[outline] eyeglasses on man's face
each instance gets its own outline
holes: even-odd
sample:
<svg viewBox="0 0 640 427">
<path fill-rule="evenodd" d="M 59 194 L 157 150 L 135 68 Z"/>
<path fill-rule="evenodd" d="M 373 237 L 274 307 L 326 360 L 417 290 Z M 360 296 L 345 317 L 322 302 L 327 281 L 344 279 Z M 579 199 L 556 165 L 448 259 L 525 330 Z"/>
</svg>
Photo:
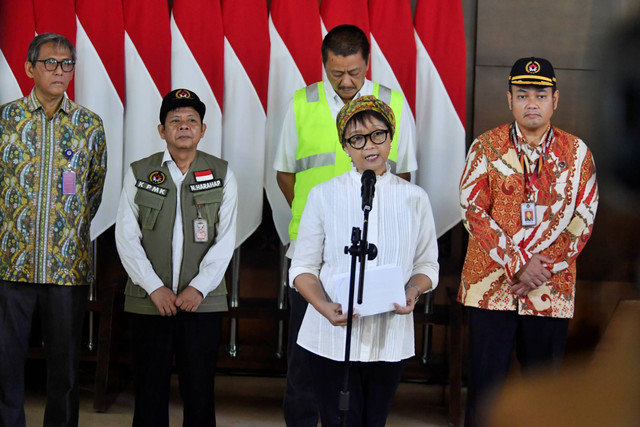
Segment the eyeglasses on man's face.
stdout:
<svg viewBox="0 0 640 427">
<path fill-rule="evenodd" d="M 75 65 L 75 61 L 68 59 L 63 60 L 59 61 L 53 58 L 48 58 L 43 60 L 37 60 L 34 62 L 41 62 L 44 64 L 45 70 L 53 72 L 57 70 L 58 66 L 61 66 L 63 72 L 69 72 L 73 71 Z"/>
<path fill-rule="evenodd" d="M 350 137 L 345 140 L 352 148 L 357 149 L 362 149 L 366 144 L 367 139 L 370 139 L 372 143 L 378 145 L 382 144 L 386 141 L 389 131 L 380 129 L 372 132 L 368 134 L 357 134 Z"/>
</svg>

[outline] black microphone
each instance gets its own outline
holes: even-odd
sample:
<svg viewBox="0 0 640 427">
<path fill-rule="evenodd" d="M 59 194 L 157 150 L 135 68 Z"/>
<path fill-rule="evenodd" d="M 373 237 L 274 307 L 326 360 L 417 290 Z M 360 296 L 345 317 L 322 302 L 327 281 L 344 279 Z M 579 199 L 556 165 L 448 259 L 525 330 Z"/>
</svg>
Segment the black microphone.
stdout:
<svg viewBox="0 0 640 427">
<path fill-rule="evenodd" d="M 362 203 L 362 211 L 370 211 L 372 208 L 372 204 L 374 195 L 376 176 L 373 170 L 365 170 L 362 175 L 361 181 L 362 183 L 361 191 Z"/>
</svg>

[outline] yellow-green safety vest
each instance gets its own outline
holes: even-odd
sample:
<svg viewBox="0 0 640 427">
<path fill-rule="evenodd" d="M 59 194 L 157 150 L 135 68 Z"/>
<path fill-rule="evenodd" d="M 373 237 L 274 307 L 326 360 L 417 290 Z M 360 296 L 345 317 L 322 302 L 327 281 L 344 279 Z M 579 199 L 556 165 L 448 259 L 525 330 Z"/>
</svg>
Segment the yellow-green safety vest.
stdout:
<svg viewBox="0 0 640 427">
<path fill-rule="evenodd" d="M 311 188 L 351 169 L 351 162 L 341 145 L 338 137 L 336 124 L 327 101 L 323 82 L 318 82 L 296 91 L 293 100 L 293 104 L 298 142 L 296 154 L 294 197 L 292 204 L 292 219 L 289 226 L 289 235 L 291 240 L 296 240 L 300 220 Z M 392 143 L 392 148 L 389 155 L 391 170 L 394 174 L 397 160 L 398 144 L 398 126 L 401 120 L 404 99 L 401 93 L 374 82 L 373 95 L 390 105 L 394 113 L 396 121 L 396 130 Z"/>
</svg>

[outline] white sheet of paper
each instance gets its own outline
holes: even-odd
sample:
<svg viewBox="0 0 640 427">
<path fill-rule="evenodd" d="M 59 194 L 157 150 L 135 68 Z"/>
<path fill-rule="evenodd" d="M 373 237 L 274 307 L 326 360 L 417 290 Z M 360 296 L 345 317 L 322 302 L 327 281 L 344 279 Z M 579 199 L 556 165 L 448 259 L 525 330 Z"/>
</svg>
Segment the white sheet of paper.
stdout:
<svg viewBox="0 0 640 427">
<path fill-rule="evenodd" d="M 402 271 L 399 266 L 391 265 L 384 265 L 382 266 L 377 266 L 366 269 L 364 279 L 364 288 L 362 304 L 357 303 L 359 272 L 359 267 L 356 273 L 354 296 L 354 313 L 358 313 L 362 316 L 367 316 L 395 310 L 393 303 L 397 303 L 402 306 L 406 306 L 406 298 L 403 284 Z M 332 278 L 332 282 L 335 293 L 331 298 L 342 305 L 343 312 L 347 313 L 350 278 L 350 273 L 337 274 Z"/>
</svg>

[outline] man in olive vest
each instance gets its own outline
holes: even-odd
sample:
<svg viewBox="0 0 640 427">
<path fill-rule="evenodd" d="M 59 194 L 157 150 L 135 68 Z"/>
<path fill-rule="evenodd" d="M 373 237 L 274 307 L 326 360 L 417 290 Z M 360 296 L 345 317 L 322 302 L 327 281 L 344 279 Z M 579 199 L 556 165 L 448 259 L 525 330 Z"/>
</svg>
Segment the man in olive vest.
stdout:
<svg viewBox="0 0 640 427">
<path fill-rule="evenodd" d="M 215 425 L 214 392 L 215 369 L 221 332 L 222 312 L 227 311 L 226 289 L 224 275 L 234 249 L 236 228 L 237 194 L 237 181 L 225 161 L 196 149 L 207 128 L 203 122 L 205 107 L 196 94 L 186 89 L 177 89 L 164 96 L 160 112 L 159 135 L 167 142 L 166 150 L 133 163 L 125 175 L 116 224 L 116 240 L 118 252 L 129 277 L 125 290 L 125 310 L 130 316 L 135 397 L 134 426 L 168 426 L 168 407 L 173 356 L 176 361 L 184 407 L 184 425 Z"/>
<path fill-rule="evenodd" d="M 292 209 L 292 218 L 289 229 L 291 243 L 287 256 L 292 257 L 299 223 L 310 188 L 352 169 L 351 163 L 339 141 L 335 121 L 337 114 L 346 102 L 365 95 L 374 95 L 392 107 L 399 126 L 393 140 L 389 160 L 390 171 L 408 180 L 411 172 L 417 169 L 415 150 L 415 123 L 408 104 L 401 93 L 366 79 L 370 56 L 370 45 L 364 32 L 354 25 L 340 25 L 328 32 L 323 41 L 321 53 L 327 80 L 316 83 L 296 91 L 285 116 L 274 166 L 279 186 Z M 294 290 L 289 289 L 289 300 L 291 309 L 288 339 L 288 362 L 287 383 L 284 400 L 284 416 L 288 426 L 316 426 L 318 421 L 317 408 L 303 352 L 296 343 L 299 328 L 308 303 Z"/>
</svg>

